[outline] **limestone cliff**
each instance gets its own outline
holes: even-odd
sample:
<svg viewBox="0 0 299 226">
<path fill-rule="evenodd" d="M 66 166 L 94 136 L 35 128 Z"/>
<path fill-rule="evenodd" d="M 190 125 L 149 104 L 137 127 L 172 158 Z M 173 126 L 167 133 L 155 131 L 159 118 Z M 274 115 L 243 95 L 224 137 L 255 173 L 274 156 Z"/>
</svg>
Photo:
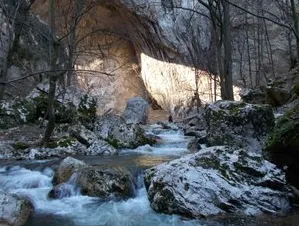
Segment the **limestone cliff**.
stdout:
<svg viewBox="0 0 299 226">
<path fill-rule="evenodd" d="M 207 101 L 215 100 L 215 82 L 212 78 L 216 71 L 214 34 L 207 9 L 195 1 L 181 0 L 89 0 L 84 2 L 86 7 L 89 3 L 90 8 L 83 13 L 76 31 L 76 40 L 81 40 L 76 49 L 76 69 L 97 71 L 102 73 L 77 73 L 79 83 L 81 87 L 96 95 L 100 101 L 102 111 L 112 108 L 123 111 L 127 99 L 133 96 L 142 96 L 147 98 L 150 93 L 166 110 L 178 105 L 186 105 L 187 100 L 194 95 L 197 83 L 201 99 Z M 255 18 L 236 8 L 231 7 L 232 32 L 233 44 L 233 74 L 236 90 L 245 86 L 249 87 L 264 84 L 267 79 L 284 74 L 289 70 L 291 61 L 289 44 L 286 30 L 272 23 Z M 69 0 L 57 1 L 58 29 L 58 35 L 62 38 L 73 17 L 67 15 L 67 12 L 72 14 Z M 259 6 L 253 1 L 239 2 L 245 9 L 252 10 L 260 7 L 277 15 L 278 9 L 274 2 L 269 0 L 265 0 Z M 38 1 L 34 4 L 33 11 L 46 21 L 48 16 L 48 0 Z M 198 74 L 200 79 L 195 79 Z M 258 36 L 260 43 L 256 41 Z M 216 96 L 220 92 L 216 90 Z"/>
</svg>

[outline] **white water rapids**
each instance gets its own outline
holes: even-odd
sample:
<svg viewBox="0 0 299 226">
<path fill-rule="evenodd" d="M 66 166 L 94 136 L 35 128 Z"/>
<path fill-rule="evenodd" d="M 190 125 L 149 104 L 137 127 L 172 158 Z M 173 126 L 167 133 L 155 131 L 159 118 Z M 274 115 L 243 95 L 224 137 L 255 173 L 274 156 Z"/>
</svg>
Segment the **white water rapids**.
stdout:
<svg viewBox="0 0 299 226">
<path fill-rule="evenodd" d="M 132 150 L 122 150 L 119 156 L 110 157 L 94 156 L 87 156 L 78 158 L 85 161 L 89 164 L 98 165 L 104 164 L 109 165 L 122 165 L 128 167 L 132 170 L 137 171 L 138 177 L 138 184 L 136 188 L 136 195 L 132 198 L 125 200 L 115 200 L 105 201 L 97 198 L 80 195 L 80 190 L 71 181 L 61 189 L 63 198 L 55 200 L 48 198 L 48 193 L 53 188 L 52 181 L 54 173 L 53 168 L 57 167 L 58 162 L 57 159 L 52 161 L 43 161 L 17 162 L 0 165 L 0 189 L 12 193 L 28 197 L 33 202 L 35 209 L 35 213 L 25 226 L 262 226 L 299 225 L 293 224 L 293 219 L 282 222 L 283 224 L 276 223 L 275 219 L 271 218 L 271 223 L 269 223 L 269 217 L 265 219 L 249 218 L 240 218 L 236 215 L 232 215 L 233 219 L 225 222 L 223 219 L 213 220 L 192 220 L 184 219 L 176 215 L 167 215 L 154 212 L 151 208 L 147 196 L 146 190 L 143 184 L 143 177 L 142 173 L 143 169 L 178 157 L 188 153 L 187 144 L 190 138 L 184 137 L 182 132 L 175 130 L 163 130 L 159 127 L 149 130 L 154 134 L 160 137 L 161 141 L 153 147 L 148 145 L 142 146 Z"/>
<path fill-rule="evenodd" d="M 151 209 L 143 182 L 142 175 L 139 176 L 139 185 L 136 191 L 136 196 L 127 200 L 120 201 L 113 200 L 104 202 L 98 198 L 82 196 L 77 188 L 70 183 L 65 190 L 69 196 L 61 199 L 55 200 L 48 198 L 48 193 L 53 186 L 51 182 L 54 174 L 54 170 L 48 167 L 41 170 L 35 169 L 31 170 L 18 166 L 5 166 L 0 169 L 0 188 L 7 192 L 22 195 L 27 197 L 33 202 L 35 209 L 35 214 L 30 220 L 27 225 L 34 226 L 40 225 L 45 226 L 99 226 L 148 226 L 152 225 L 159 226 L 169 226 L 167 225 L 179 226 L 207 225 L 208 224 L 195 220 L 182 220 L 179 216 L 171 215 L 158 214 Z M 182 133 L 177 131 L 167 131 L 158 135 L 162 138 L 160 143 L 154 147 L 146 145 L 133 150 L 123 150 L 123 155 L 126 156 L 136 153 L 142 153 L 157 158 L 157 156 L 179 156 L 188 152 L 186 148 L 188 139 L 184 137 Z M 118 164 L 122 164 L 121 161 L 122 158 L 118 158 Z"/>
</svg>

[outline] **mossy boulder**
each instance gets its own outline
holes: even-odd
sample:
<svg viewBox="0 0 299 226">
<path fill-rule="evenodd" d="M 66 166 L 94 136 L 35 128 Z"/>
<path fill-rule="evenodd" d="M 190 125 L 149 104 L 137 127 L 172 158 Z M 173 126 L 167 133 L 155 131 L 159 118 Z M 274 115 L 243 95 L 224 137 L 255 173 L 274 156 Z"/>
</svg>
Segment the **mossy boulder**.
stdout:
<svg viewBox="0 0 299 226">
<path fill-rule="evenodd" d="M 287 187 L 284 173 L 273 164 L 266 160 L 260 155 L 241 149 L 236 150 L 232 148 L 221 146 L 205 148 L 194 154 L 187 155 L 178 159 L 156 166 L 145 171 L 144 180 L 151 206 L 155 211 L 170 214 L 176 214 L 194 218 L 236 213 L 240 214 L 257 215 L 263 212 L 268 213 L 274 213 L 286 211 L 290 206 L 290 201 L 288 197 Z"/>
<path fill-rule="evenodd" d="M 290 110 L 281 118 L 277 122 L 274 129 L 270 135 L 267 145 L 265 149 L 265 153 L 270 159 L 270 160 L 274 162 L 280 166 L 288 166 L 288 171 L 287 175 L 291 182 L 295 184 L 299 189 L 299 182 L 297 178 L 293 178 L 294 174 L 298 175 L 299 171 L 299 103 Z"/>
<path fill-rule="evenodd" d="M 24 150 L 30 147 L 30 144 L 29 144 L 25 142 L 19 141 L 17 142 L 13 144 L 12 143 L 12 147 L 16 150 Z"/>
<path fill-rule="evenodd" d="M 268 134 L 274 126 L 274 115 L 271 107 L 268 105 L 248 104 L 243 102 L 225 101 L 219 101 L 207 106 L 205 115 L 207 123 L 207 140 L 209 146 L 224 145 L 233 146 L 239 148 L 246 148 L 253 151 L 261 151 Z"/>
</svg>

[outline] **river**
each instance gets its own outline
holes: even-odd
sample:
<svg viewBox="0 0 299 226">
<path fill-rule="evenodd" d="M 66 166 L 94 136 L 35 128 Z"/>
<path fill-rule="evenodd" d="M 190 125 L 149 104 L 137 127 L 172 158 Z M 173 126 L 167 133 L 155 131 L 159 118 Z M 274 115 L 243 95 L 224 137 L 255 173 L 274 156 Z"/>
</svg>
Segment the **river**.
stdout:
<svg viewBox="0 0 299 226">
<path fill-rule="evenodd" d="M 92 156 L 78 156 L 78 159 L 84 160 L 86 163 L 94 165 L 120 165 L 128 167 L 138 179 L 135 195 L 134 197 L 126 200 L 116 200 L 104 201 L 98 198 L 90 197 L 81 195 L 79 190 L 74 186 L 70 185 L 71 196 L 56 200 L 49 199 L 47 195 L 53 186 L 51 182 L 54 174 L 54 170 L 62 159 L 53 159 L 45 161 L 36 161 L 0 162 L 0 188 L 8 192 L 28 197 L 33 202 L 35 209 L 35 213 L 25 226 L 137 226 L 231 226 L 260 226 L 273 225 L 277 226 L 288 225 L 299 225 L 299 218 L 295 212 L 285 217 L 262 216 L 256 217 L 242 217 L 234 215 L 233 216 L 214 219 L 191 220 L 182 218 L 176 215 L 168 215 L 156 213 L 151 209 L 143 182 L 143 170 L 150 167 L 158 164 L 181 156 L 188 153 L 187 146 L 189 138 L 183 136 L 182 132 L 171 130 L 161 130 L 158 128 L 152 128 L 152 132 L 159 135 L 163 140 L 153 147 L 146 145 L 133 150 L 122 150 L 119 156 L 110 157 Z"/>
</svg>

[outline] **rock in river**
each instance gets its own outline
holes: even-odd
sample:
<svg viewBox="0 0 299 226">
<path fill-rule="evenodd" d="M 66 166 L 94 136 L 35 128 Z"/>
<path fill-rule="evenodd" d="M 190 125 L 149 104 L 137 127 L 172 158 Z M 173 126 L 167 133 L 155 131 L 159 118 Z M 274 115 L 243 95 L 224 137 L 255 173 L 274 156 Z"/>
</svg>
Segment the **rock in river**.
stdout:
<svg viewBox="0 0 299 226">
<path fill-rule="evenodd" d="M 3 226 L 21 226 L 25 224 L 28 218 L 31 214 L 33 211 L 33 207 L 32 203 L 28 200 L 14 195 L 11 195 L 0 190 L 0 225 Z"/>
<path fill-rule="evenodd" d="M 135 188 L 134 179 L 131 173 L 127 169 L 123 167 L 101 166 L 91 166 L 86 164 L 82 161 L 69 157 L 62 161 L 57 170 L 54 177 L 53 182 L 56 186 L 50 191 L 49 196 L 53 198 L 57 198 L 71 196 L 74 191 L 72 187 L 79 188 L 82 194 L 95 197 L 106 199 L 112 196 L 119 198 L 128 198 L 133 196 Z"/>
<path fill-rule="evenodd" d="M 289 202 L 284 173 L 273 164 L 265 160 L 261 156 L 242 150 L 236 150 L 221 146 L 202 149 L 197 153 L 188 155 L 176 160 L 156 166 L 156 167 L 146 170 L 144 180 L 151 206 L 155 211 L 170 214 L 178 214 L 189 217 L 203 217 L 216 215 L 224 213 L 243 213 L 251 215 L 258 214 L 263 212 L 270 213 L 274 213 L 287 210 L 289 207 Z"/>
</svg>

